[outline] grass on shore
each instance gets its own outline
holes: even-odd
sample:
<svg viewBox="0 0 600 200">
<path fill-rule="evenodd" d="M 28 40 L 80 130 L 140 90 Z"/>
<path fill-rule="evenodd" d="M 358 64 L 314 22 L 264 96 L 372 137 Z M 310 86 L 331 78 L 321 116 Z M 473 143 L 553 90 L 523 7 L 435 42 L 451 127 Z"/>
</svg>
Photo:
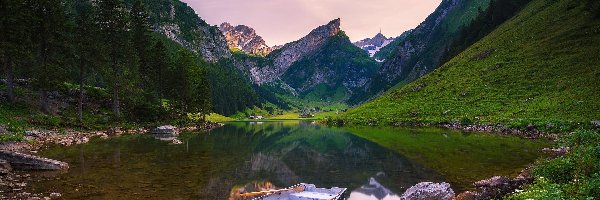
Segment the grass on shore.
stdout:
<svg viewBox="0 0 600 200">
<path fill-rule="evenodd" d="M 207 120 L 211 122 L 215 122 L 220 123 L 226 122 L 235 121 L 235 119 L 228 117 L 215 113 L 211 113 L 211 114 L 207 116 Z"/>
<path fill-rule="evenodd" d="M 277 115 L 265 118 L 271 120 L 322 120 L 333 117 L 338 116 L 337 112 L 333 111 L 328 111 L 330 112 L 322 112 L 314 113 L 314 117 L 308 118 L 302 118 L 300 117 L 300 113 L 292 112 L 286 112 L 281 115 Z"/>
</svg>

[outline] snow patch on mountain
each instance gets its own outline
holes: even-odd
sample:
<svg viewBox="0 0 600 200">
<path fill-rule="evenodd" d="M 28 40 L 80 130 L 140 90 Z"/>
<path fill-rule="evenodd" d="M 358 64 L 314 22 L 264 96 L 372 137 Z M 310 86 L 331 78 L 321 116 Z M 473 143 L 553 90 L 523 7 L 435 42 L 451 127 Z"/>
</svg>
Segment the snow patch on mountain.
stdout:
<svg viewBox="0 0 600 200">
<path fill-rule="evenodd" d="M 356 46 L 368 52 L 370 57 L 372 57 L 384 47 L 388 45 L 394 41 L 394 38 L 388 38 L 383 35 L 383 34 L 379 33 L 372 38 L 367 38 L 357 42 L 353 43 Z M 377 62 L 382 62 L 385 60 L 378 60 L 377 58 Z"/>
</svg>

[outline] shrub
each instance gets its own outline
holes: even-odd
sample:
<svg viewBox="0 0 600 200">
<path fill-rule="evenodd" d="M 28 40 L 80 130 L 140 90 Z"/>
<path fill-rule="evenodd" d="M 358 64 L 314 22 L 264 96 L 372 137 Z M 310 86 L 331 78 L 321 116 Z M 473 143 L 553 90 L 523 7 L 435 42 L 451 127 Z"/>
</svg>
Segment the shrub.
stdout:
<svg viewBox="0 0 600 200">
<path fill-rule="evenodd" d="M 534 170 L 534 174 L 536 177 L 536 183 L 528 187 L 522 192 L 513 194 L 507 199 L 563 199 L 564 195 L 572 199 L 600 199 L 600 134 L 593 131 L 579 130 L 571 134 L 562 138 L 558 144 L 560 146 L 568 146 L 572 148 L 566 155 L 554 159 L 541 162 Z"/>
<path fill-rule="evenodd" d="M 550 181 L 557 183 L 567 183 L 573 179 L 576 166 L 575 167 L 576 162 L 572 161 L 569 157 L 565 158 L 559 158 L 552 160 L 548 161 L 545 163 L 539 166 L 534 169 L 534 174 L 537 176 L 546 178 Z"/>
<path fill-rule="evenodd" d="M 545 178 L 541 177 L 535 180 L 535 183 L 529 186 L 523 191 L 517 192 L 507 197 L 506 199 L 513 200 L 526 200 L 531 199 L 542 200 L 560 200 L 565 199 L 563 193 L 559 184 L 551 183 L 551 181 Z"/>
</svg>

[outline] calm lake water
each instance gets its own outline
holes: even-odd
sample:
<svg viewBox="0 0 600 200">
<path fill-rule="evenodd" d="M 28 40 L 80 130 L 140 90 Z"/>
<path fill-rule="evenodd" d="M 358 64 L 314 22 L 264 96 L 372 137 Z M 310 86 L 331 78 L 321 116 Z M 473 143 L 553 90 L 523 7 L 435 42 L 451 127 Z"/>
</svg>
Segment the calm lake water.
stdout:
<svg viewBox="0 0 600 200">
<path fill-rule="evenodd" d="M 282 188 L 302 182 L 315 184 L 320 187 L 330 187 L 335 186 L 348 188 L 347 197 L 351 199 L 397 199 L 409 187 L 422 181 L 449 182 L 457 192 L 468 189 L 472 182 L 495 175 L 513 175 L 540 157 L 540 148 L 548 144 L 544 142 L 483 134 L 471 134 L 439 129 L 383 129 L 367 128 L 345 129 L 316 125 L 309 121 L 279 121 L 275 122 L 235 122 L 207 133 L 188 133 L 178 136 L 185 144 L 173 145 L 149 135 L 127 136 L 105 140 L 97 139 L 87 144 L 68 147 L 57 147 L 40 152 L 44 156 L 70 163 L 69 172 L 31 184 L 30 188 L 37 192 L 60 191 L 65 199 L 230 199 L 231 195 L 243 191 Z"/>
</svg>

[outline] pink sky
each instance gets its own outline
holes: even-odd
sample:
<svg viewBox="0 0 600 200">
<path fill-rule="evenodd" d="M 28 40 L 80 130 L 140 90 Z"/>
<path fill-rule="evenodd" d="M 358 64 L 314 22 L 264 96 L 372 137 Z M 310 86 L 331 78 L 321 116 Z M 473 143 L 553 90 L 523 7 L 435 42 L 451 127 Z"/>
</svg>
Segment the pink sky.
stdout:
<svg viewBox="0 0 600 200">
<path fill-rule="evenodd" d="M 414 28 L 428 16 L 440 4 L 441 0 L 182 0 L 195 9 L 196 13 L 211 25 L 218 25 L 225 21 L 234 25 L 243 24 L 254 28 L 260 36 L 264 38 L 268 45 L 278 45 L 297 40 L 307 34 L 313 29 L 336 18 L 341 18 L 342 28 L 353 41 L 355 41 L 374 36 L 381 28 L 384 35 L 394 37 L 409 29 Z"/>
</svg>

